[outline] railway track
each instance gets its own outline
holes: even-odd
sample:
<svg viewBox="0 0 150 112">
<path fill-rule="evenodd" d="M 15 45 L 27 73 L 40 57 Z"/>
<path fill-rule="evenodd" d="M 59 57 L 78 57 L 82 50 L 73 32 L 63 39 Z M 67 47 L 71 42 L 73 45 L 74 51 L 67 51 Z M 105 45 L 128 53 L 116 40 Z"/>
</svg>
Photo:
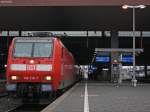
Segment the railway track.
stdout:
<svg viewBox="0 0 150 112">
<path fill-rule="evenodd" d="M 0 98 L 7 97 L 8 95 L 8 93 L 2 93 L 1 95 L 0 93 Z"/>
<path fill-rule="evenodd" d="M 6 80 L 0 80 L 0 83 L 6 83 Z"/>
<path fill-rule="evenodd" d="M 7 93 L 5 88 L 6 80 L 0 80 L 0 98 L 8 96 L 8 93 Z"/>
<path fill-rule="evenodd" d="M 25 104 L 21 104 L 15 107 L 14 107 L 11 109 L 7 111 L 4 112 L 39 112 L 43 110 L 44 108 L 54 101 L 60 96 L 62 95 L 60 94 L 55 96 L 57 97 L 56 98 L 50 102 L 49 103 L 48 105 L 48 103 L 44 104 L 38 104 L 30 103 L 32 104 L 29 103 Z"/>
<path fill-rule="evenodd" d="M 22 103 L 17 106 L 15 106 L 6 111 L 3 112 L 39 112 L 43 110 L 44 108 L 54 101 L 64 93 L 59 94 L 61 93 L 57 94 L 56 93 L 56 98 L 49 102 L 49 104 L 48 103 L 44 104 L 34 104 L 36 103 L 32 104 L 34 103 L 29 104 L 31 103 L 23 104 Z M 69 89 L 68 87 L 67 91 Z"/>
<path fill-rule="evenodd" d="M 23 104 L 21 105 L 20 105 L 16 107 L 14 107 L 14 108 L 7 111 L 5 112 L 39 112 L 44 109 L 47 105 L 33 104 Z"/>
</svg>

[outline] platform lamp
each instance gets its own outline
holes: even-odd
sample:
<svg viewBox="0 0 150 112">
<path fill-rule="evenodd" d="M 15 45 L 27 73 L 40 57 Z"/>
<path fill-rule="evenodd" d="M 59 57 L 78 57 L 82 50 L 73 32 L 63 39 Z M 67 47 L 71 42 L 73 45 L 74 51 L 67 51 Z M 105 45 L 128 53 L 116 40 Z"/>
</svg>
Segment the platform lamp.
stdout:
<svg viewBox="0 0 150 112">
<path fill-rule="evenodd" d="M 133 11 L 133 16 L 132 14 L 133 22 L 133 27 L 132 25 L 133 29 L 133 72 L 132 83 L 135 88 L 137 83 L 135 71 L 135 9 L 139 9 L 137 8 L 142 9 L 147 7 L 144 5 L 123 5 L 122 8 L 125 9 L 131 8 Z"/>
</svg>

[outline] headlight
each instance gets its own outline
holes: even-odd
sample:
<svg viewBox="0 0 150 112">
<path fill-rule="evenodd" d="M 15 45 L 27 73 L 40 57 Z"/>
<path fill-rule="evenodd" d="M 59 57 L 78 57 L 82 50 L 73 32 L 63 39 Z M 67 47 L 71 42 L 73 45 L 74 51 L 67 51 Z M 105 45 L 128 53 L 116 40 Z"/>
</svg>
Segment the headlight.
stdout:
<svg viewBox="0 0 150 112">
<path fill-rule="evenodd" d="M 4 67 L 6 68 L 7 66 L 5 63 Z"/>
<path fill-rule="evenodd" d="M 51 81 L 52 77 L 51 76 L 47 76 L 44 78 L 48 81 Z"/>
<path fill-rule="evenodd" d="M 11 80 L 18 80 L 19 77 L 17 76 L 11 76 Z"/>
<path fill-rule="evenodd" d="M 30 60 L 30 64 L 34 64 L 34 60 Z"/>
</svg>

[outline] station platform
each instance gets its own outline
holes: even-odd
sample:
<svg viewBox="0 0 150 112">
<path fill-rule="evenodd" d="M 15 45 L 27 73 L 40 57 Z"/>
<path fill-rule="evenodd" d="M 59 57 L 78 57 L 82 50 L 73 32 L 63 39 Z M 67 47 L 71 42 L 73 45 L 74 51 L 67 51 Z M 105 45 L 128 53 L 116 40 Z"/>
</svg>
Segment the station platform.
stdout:
<svg viewBox="0 0 150 112">
<path fill-rule="evenodd" d="M 64 94 L 51 104 L 49 105 L 43 110 L 40 112 L 150 112 L 150 84 L 138 84 L 137 87 L 135 87 L 131 86 L 131 83 L 127 83 L 120 85 L 119 86 L 114 84 L 108 83 L 102 83 L 88 82 L 86 83 L 82 82 L 77 84 Z"/>
</svg>

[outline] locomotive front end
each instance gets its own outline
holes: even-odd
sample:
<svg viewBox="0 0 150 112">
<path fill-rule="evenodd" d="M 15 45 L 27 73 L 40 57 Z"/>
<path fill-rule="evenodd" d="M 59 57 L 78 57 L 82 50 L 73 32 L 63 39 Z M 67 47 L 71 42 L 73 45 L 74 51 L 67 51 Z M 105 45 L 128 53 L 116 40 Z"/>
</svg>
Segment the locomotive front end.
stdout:
<svg viewBox="0 0 150 112">
<path fill-rule="evenodd" d="M 53 39 L 51 38 L 37 38 L 39 37 L 33 38 L 24 38 L 20 37 L 14 39 L 11 46 L 9 50 L 8 60 L 7 69 L 7 85 L 6 87 L 9 92 L 16 93 L 18 97 L 19 96 L 34 96 L 36 93 L 36 96 L 39 96 L 41 94 L 51 92 L 53 88 L 52 85 L 53 75 L 52 77 L 53 71 Z"/>
</svg>

